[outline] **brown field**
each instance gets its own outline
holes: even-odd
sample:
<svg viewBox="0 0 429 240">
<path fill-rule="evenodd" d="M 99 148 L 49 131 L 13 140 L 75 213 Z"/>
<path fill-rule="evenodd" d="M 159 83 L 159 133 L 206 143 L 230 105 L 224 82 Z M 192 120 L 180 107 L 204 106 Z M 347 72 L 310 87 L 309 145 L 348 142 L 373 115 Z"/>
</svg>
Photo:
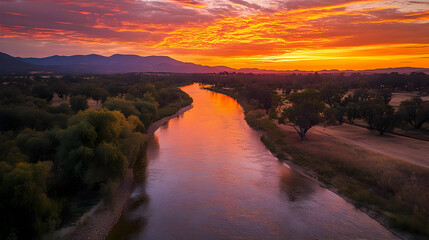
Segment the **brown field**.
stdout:
<svg viewBox="0 0 429 240">
<path fill-rule="evenodd" d="M 397 107 L 400 105 L 400 102 L 408 99 L 413 96 L 419 96 L 419 92 L 393 92 L 392 94 L 392 98 L 390 102 L 390 105 Z M 429 101 L 429 96 L 421 96 L 422 100 L 427 101 Z"/>
<path fill-rule="evenodd" d="M 375 151 L 407 161 L 427 167 L 429 167 L 429 142 L 390 134 L 386 134 L 381 137 L 376 131 L 372 132 L 364 128 L 348 124 L 344 124 L 339 126 L 330 126 L 326 127 L 320 126 L 316 126 L 309 130 L 308 135 L 308 139 L 316 138 L 320 138 L 318 135 L 330 136 L 330 139 L 335 138 L 340 141 L 359 146 L 366 149 Z"/>
</svg>

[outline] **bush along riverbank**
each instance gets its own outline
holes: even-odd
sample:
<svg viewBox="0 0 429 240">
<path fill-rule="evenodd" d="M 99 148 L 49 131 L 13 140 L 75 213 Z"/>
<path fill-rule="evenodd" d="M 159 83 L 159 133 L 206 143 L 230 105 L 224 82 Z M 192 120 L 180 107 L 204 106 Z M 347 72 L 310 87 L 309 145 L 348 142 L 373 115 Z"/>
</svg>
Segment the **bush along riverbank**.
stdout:
<svg viewBox="0 0 429 240">
<path fill-rule="evenodd" d="M 214 86 L 207 89 L 228 95 L 238 100 L 244 110 L 246 122 L 253 128 L 264 132 L 260 139 L 270 151 L 281 161 L 285 161 L 293 167 L 297 167 L 305 173 L 321 182 L 327 187 L 340 195 L 366 213 L 404 238 L 426 239 L 429 235 L 429 175 L 429 169 L 422 167 L 388 156 L 340 141 L 342 140 L 329 137 L 313 137 L 309 134 L 307 140 L 302 141 L 294 130 L 281 127 L 273 120 L 267 117 L 265 110 L 259 108 L 255 102 L 246 99 L 229 89 L 219 88 Z"/>
</svg>

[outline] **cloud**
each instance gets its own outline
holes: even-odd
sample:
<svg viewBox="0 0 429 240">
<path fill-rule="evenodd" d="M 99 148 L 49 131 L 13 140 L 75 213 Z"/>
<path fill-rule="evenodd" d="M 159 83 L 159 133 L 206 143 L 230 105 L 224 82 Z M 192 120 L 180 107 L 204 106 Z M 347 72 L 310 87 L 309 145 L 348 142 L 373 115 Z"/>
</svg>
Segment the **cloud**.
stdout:
<svg viewBox="0 0 429 240">
<path fill-rule="evenodd" d="M 205 6 L 205 4 L 204 3 L 192 0 L 173 0 L 173 1 L 181 4 L 187 6 L 194 7 L 198 7 L 200 8 Z"/>
<path fill-rule="evenodd" d="M 103 47 L 139 54 L 165 54 L 175 56 L 186 56 L 200 60 L 204 63 L 214 65 L 222 63 L 227 56 L 231 65 L 237 66 L 241 64 L 233 61 L 247 62 L 253 66 L 278 58 L 297 61 L 304 59 L 314 61 L 330 59 L 333 65 L 339 63 L 331 59 L 343 59 L 349 57 L 349 64 L 365 57 L 375 59 L 374 54 L 380 59 L 392 57 L 391 53 L 395 53 L 401 61 L 407 56 L 411 59 L 423 59 L 428 53 L 425 47 L 429 41 L 429 12 L 425 1 L 390 0 L 331 0 L 289 0 L 285 1 L 267 0 L 152 0 L 88 0 L 21 0 L 19 1 L 0 1 L 0 27 L 3 49 L 10 47 L 9 53 L 20 52 L 18 42 L 28 50 L 31 44 L 38 45 L 43 44 L 45 51 L 51 46 L 61 52 L 68 43 L 74 51 L 103 52 Z M 408 51 L 404 51 L 404 46 L 412 46 Z M 17 40 L 15 45 L 10 39 Z M 42 54 L 40 48 L 36 54 Z M 423 65 L 416 60 L 416 65 Z"/>
</svg>

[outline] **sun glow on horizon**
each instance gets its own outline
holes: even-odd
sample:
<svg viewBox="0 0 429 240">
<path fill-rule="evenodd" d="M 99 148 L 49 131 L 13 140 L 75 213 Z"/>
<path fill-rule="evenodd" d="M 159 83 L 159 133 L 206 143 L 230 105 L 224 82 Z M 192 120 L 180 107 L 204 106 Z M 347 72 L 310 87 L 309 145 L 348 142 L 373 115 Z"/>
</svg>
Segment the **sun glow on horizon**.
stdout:
<svg viewBox="0 0 429 240">
<path fill-rule="evenodd" d="M 404 0 L 363 0 L 359 1 L 339 0 L 331 3 L 312 0 L 264 1 L 224 0 L 220 1 L 172 0 L 146 1 L 103 2 L 96 0 L 74 2 L 46 0 L 40 1 L 1 2 L 0 21 L 0 51 L 17 56 L 37 57 L 57 54 L 66 55 L 98 53 L 102 55 L 123 54 L 154 55 L 168 55 L 178 60 L 212 66 L 220 65 L 237 68 L 255 68 L 281 70 L 363 69 L 389 67 L 429 67 L 429 3 Z"/>
</svg>

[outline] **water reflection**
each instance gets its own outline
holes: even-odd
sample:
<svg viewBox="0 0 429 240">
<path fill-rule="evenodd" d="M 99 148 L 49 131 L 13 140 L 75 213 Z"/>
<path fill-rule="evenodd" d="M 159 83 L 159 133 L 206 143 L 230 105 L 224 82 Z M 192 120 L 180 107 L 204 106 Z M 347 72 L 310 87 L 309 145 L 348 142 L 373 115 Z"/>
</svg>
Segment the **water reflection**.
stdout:
<svg viewBox="0 0 429 240">
<path fill-rule="evenodd" d="M 280 163 L 264 146 L 259 139 L 259 134 L 246 124 L 241 107 L 232 99 L 224 95 L 202 90 L 196 84 L 182 88 L 194 99 L 194 108 L 185 113 L 184 117 L 174 118 L 157 130 L 148 145 L 148 161 L 146 181 L 141 183 L 133 194 L 133 200 L 140 199 L 123 217 L 133 228 L 121 232 L 118 237 L 112 239 L 295 239 L 389 239 L 396 238 L 380 225 L 336 195 Z"/>
<path fill-rule="evenodd" d="M 160 126 L 161 129 L 165 129 L 168 128 L 169 124 L 169 121 L 168 121 L 164 123 Z"/>
<path fill-rule="evenodd" d="M 280 179 L 280 188 L 282 192 L 286 195 L 289 200 L 293 202 L 297 201 L 301 201 L 305 200 L 311 196 L 317 189 L 313 181 L 308 179 L 303 178 L 300 174 L 287 167 L 285 167 L 282 171 Z"/>
</svg>

